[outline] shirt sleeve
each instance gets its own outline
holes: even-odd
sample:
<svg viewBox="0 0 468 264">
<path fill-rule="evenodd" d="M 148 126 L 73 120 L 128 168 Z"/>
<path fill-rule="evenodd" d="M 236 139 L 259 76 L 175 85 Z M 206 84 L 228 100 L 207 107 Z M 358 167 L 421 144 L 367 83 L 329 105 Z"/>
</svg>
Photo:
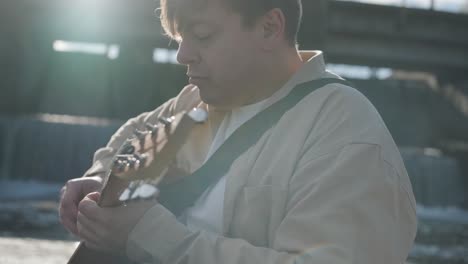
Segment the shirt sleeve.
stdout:
<svg viewBox="0 0 468 264">
<path fill-rule="evenodd" d="M 378 263 L 389 264 L 404 263 L 414 240 L 417 222 L 414 207 L 408 193 L 400 181 L 401 174 L 381 156 L 381 146 L 372 144 L 349 144 L 331 153 L 313 157 L 298 168 L 290 180 L 285 216 L 276 231 L 272 244 L 268 247 L 257 247 L 242 239 L 214 235 L 205 231 L 193 232 L 177 221 L 175 217 L 160 204 L 148 210 L 130 234 L 127 243 L 127 253 L 129 257 L 140 260 L 144 255 L 147 261 L 158 261 L 162 263 L 208 264 L 223 263 L 229 264 L 248 263 L 288 263 L 373 264 Z"/>
</svg>

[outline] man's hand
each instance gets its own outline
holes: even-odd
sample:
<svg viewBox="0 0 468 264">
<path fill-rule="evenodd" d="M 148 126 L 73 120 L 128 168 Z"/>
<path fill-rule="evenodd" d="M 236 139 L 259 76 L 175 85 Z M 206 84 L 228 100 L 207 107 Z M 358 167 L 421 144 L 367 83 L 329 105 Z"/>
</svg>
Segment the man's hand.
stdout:
<svg viewBox="0 0 468 264">
<path fill-rule="evenodd" d="M 143 201 L 133 201 L 121 206 L 100 208 L 97 204 L 100 194 L 96 192 L 87 195 L 79 204 L 78 209 L 77 225 L 79 237 L 84 241 L 87 247 L 116 254 L 125 254 L 126 244 L 130 232 L 147 210 L 157 204 L 157 200 Z"/>
<path fill-rule="evenodd" d="M 87 194 L 101 190 L 102 183 L 102 179 L 97 176 L 93 177 L 86 177 L 73 179 L 68 181 L 61 191 L 61 196 L 59 210 L 60 221 L 65 228 L 72 233 L 78 236 L 77 222 L 78 206 L 80 202 Z"/>
</svg>

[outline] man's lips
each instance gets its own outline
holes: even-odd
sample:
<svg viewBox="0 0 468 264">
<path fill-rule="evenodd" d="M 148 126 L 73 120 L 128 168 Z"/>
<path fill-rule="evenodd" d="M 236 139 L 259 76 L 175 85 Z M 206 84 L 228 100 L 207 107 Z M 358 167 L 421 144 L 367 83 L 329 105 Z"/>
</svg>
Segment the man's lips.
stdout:
<svg viewBox="0 0 468 264">
<path fill-rule="evenodd" d="M 207 77 L 197 76 L 189 76 L 189 83 L 191 84 L 198 85 L 203 82 L 207 80 L 208 79 Z"/>
</svg>

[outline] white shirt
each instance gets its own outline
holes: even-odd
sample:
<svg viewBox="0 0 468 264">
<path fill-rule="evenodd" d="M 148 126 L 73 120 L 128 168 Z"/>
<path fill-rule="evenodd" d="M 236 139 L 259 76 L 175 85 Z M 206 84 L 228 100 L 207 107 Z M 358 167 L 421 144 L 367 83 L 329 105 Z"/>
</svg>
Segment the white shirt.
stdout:
<svg viewBox="0 0 468 264">
<path fill-rule="evenodd" d="M 298 84 L 311 79 L 310 72 L 317 74 L 322 74 L 321 70 L 317 68 L 317 63 L 313 63 L 311 57 L 312 53 L 306 52 L 302 54 L 304 61 L 309 60 L 304 65 L 284 86 L 269 97 L 259 102 L 234 109 L 225 116 L 217 131 L 204 162 L 206 162 L 211 156 L 232 133 L 244 123 L 260 112 L 285 96 Z M 195 203 L 193 207 L 186 209 L 178 219 L 185 224 L 192 231 L 202 230 L 218 234 L 223 234 L 223 219 L 224 197 L 226 182 L 226 177 L 222 176 L 218 182 L 206 190 Z M 324 65 L 323 57 L 317 56 L 318 65 Z"/>
<path fill-rule="evenodd" d="M 193 207 L 187 209 L 182 215 L 180 219 L 181 221 L 185 222 L 188 228 L 194 231 L 199 230 L 203 230 L 218 234 L 222 234 L 223 226 L 224 193 L 226 184 L 226 177 L 222 176 L 218 182 L 207 189 L 195 203 Z M 243 124 L 254 116 L 264 108 L 265 104 L 268 99 L 266 99 L 259 102 L 238 108 L 233 110 L 225 116 L 218 129 L 209 150 L 206 158 L 204 162 L 206 162 L 211 156 L 233 132 Z"/>
</svg>

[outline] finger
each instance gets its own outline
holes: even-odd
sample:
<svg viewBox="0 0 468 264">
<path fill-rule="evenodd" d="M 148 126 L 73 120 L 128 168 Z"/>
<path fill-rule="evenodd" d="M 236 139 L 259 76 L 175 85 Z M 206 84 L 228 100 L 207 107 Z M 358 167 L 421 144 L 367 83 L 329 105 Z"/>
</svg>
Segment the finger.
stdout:
<svg viewBox="0 0 468 264">
<path fill-rule="evenodd" d="M 66 190 L 66 186 L 63 186 L 60 190 L 59 196 L 61 201 L 63 198 L 63 196 Z"/>
<path fill-rule="evenodd" d="M 67 230 L 73 234 L 73 235 L 78 236 L 77 222 L 76 221 L 72 221 L 68 219 L 64 220 L 61 219 L 60 221 L 61 223 L 65 228 Z"/>
<path fill-rule="evenodd" d="M 88 217 L 79 212 L 78 215 L 78 219 L 77 223 L 78 233 L 79 233 L 81 238 L 81 233 L 79 232 L 84 232 L 84 233 L 86 237 L 82 237 L 90 241 L 95 243 L 99 242 L 103 242 L 106 234 L 107 226 L 103 225 Z"/>
<path fill-rule="evenodd" d="M 89 180 L 84 182 L 82 187 L 82 191 L 84 195 L 85 194 L 98 191 L 101 190 L 102 184 L 103 179 L 101 177 L 97 176 L 92 176 L 94 177 L 88 177 Z"/>
<path fill-rule="evenodd" d="M 66 184 L 61 191 L 60 208 L 61 214 L 67 218 L 68 216 L 72 220 L 76 220 L 76 216 L 78 208 L 78 204 L 84 195 L 82 191 L 82 187 L 80 182 L 76 182 L 70 179 Z"/>
<path fill-rule="evenodd" d="M 61 203 L 68 204 L 78 204 L 78 202 L 82 199 L 83 195 L 81 191 L 81 187 L 76 183 L 70 180 L 67 183 L 62 189 L 61 192 Z"/>
<path fill-rule="evenodd" d="M 97 223 L 94 222 L 82 214 L 78 212 L 77 228 L 78 234 L 79 236 L 82 240 L 96 244 L 99 244 L 101 240 L 100 231 L 99 233 L 100 228 L 99 228 Z"/>
<path fill-rule="evenodd" d="M 78 210 L 76 206 L 64 204 L 62 202 L 59 207 L 59 218 L 61 223 L 76 223 L 76 217 Z M 70 207 L 74 207 L 75 208 L 70 208 Z"/>
<path fill-rule="evenodd" d="M 77 208 L 78 200 L 71 196 L 75 195 L 71 192 L 64 191 L 64 192 L 60 201 L 60 206 L 59 204 L 60 210 L 60 212 L 65 215 L 71 214 L 72 215 L 76 214 L 77 212 Z"/>
<path fill-rule="evenodd" d="M 65 190 L 62 196 L 62 198 L 59 207 L 59 217 L 60 221 L 64 226 L 67 230 L 75 234 L 76 236 L 76 217 L 78 210 L 77 205 L 78 203 L 74 201 L 75 200 L 69 196 L 73 196 L 73 192 L 68 192 Z"/>
<path fill-rule="evenodd" d="M 64 221 L 66 220 L 71 221 L 76 221 L 76 216 L 78 212 L 78 208 L 76 204 L 70 203 L 66 203 L 62 202 L 59 206 L 59 215 L 61 220 Z"/>
<path fill-rule="evenodd" d="M 87 197 L 80 201 L 80 202 L 78 206 L 78 214 L 82 214 L 86 216 L 86 217 L 95 221 L 99 221 L 101 212 L 100 213 L 100 208 L 95 201 Z"/>
<path fill-rule="evenodd" d="M 85 243 L 86 246 L 95 250 L 111 252 L 112 250 L 113 241 L 108 241 L 104 235 L 106 231 L 105 227 L 101 227 L 90 219 L 80 213 L 78 215 L 78 226 L 80 237 Z"/>
<path fill-rule="evenodd" d="M 97 203 L 99 201 L 100 197 L 100 193 L 98 192 L 93 192 L 88 194 L 84 197 L 91 200 Z"/>
</svg>

